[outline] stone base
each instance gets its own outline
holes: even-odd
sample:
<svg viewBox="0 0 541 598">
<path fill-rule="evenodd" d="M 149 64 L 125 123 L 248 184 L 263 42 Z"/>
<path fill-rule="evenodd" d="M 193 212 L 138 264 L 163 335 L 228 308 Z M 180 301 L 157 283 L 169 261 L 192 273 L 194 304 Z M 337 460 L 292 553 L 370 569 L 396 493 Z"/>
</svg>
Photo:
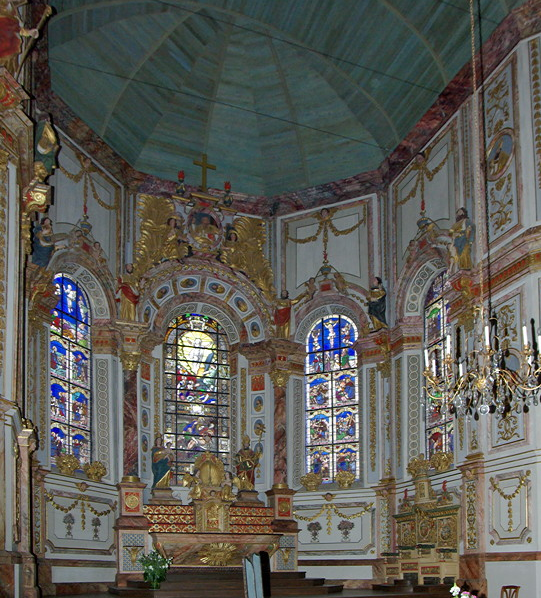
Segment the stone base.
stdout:
<svg viewBox="0 0 541 598">
<path fill-rule="evenodd" d="M 152 498 L 149 500 L 149 504 L 159 504 L 180 505 L 183 503 L 179 500 L 174 498 L 171 488 L 153 488 L 151 491 Z"/>
<path fill-rule="evenodd" d="M 255 490 L 239 490 L 235 501 L 233 504 L 237 506 L 247 506 L 264 505 L 264 503 L 258 499 L 258 492 Z"/>
</svg>

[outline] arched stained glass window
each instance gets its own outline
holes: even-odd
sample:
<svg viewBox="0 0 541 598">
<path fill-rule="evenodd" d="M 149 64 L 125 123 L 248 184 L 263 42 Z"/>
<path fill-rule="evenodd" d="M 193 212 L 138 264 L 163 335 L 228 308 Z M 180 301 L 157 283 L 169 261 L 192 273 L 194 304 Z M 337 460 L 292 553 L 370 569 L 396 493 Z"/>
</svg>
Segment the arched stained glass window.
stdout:
<svg viewBox="0 0 541 598">
<path fill-rule="evenodd" d="M 441 375 L 441 370 L 445 340 L 448 324 L 448 304 L 445 299 L 444 293 L 447 273 L 443 272 L 434 279 L 426 296 L 424 310 L 424 336 L 428 359 L 428 366 L 436 370 L 437 375 Z M 428 457 L 437 452 L 450 452 L 454 451 L 453 440 L 453 419 L 447 410 L 442 410 L 441 400 L 436 397 L 426 396 L 426 445 Z"/>
<path fill-rule="evenodd" d="M 172 485 L 179 485 L 185 471 L 193 472 L 193 463 L 202 451 L 214 452 L 227 466 L 230 461 L 230 378 L 229 351 L 226 334 L 219 323 L 208 317 L 195 314 L 187 314 L 171 320 L 166 336 L 164 347 L 165 383 L 164 424 L 164 442 L 174 452 L 174 462 L 172 466 Z"/>
<path fill-rule="evenodd" d="M 52 463 L 60 454 L 72 454 L 83 464 L 91 462 L 91 401 L 92 397 L 91 374 L 91 314 L 87 296 L 78 284 L 66 275 L 59 273 L 54 279 L 58 301 L 52 312 L 52 320 L 50 330 L 51 453 Z"/>
<path fill-rule="evenodd" d="M 305 372 L 306 394 L 306 465 L 307 471 L 321 474 L 324 482 L 334 481 L 336 474 L 341 471 L 349 471 L 359 477 L 359 413 L 356 351 L 351 347 L 357 338 L 357 330 L 352 321 L 345 316 L 332 315 L 318 321 L 308 335 L 306 342 L 307 355 Z"/>
</svg>

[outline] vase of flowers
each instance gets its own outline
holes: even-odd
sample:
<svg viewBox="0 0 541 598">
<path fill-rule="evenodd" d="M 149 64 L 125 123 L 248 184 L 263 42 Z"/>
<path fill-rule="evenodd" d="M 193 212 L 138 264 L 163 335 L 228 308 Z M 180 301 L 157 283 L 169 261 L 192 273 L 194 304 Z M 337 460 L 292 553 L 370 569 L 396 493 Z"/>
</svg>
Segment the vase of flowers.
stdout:
<svg viewBox="0 0 541 598">
<path fill-rule="evenodd" d="M 312 542 L 318 542 L 319 540 L 319 532 L 322 528 L 321 524 L 319 522 L 315 521 L 308 524 L 307 528 L 308 530 L 311 534 L 311 538 Z"/>
<path fill-rule="evenodd" d="M 154 549 L 146 555 L 142 555 L 139 559 L 143 569 L 144 580 L 150 584 L 151 589 L 159 589 L 161 582 L 165 580 L 167 571 L 170 567 L 173 559 L 163 556 L 158 550 Z"/>
<path fill-rule="evenodd" d="M 345 520 L 341 520 L 337 527 L 339 531 L 340 531 L 342 535 L 343 541 L 349 541 L 350 539 L 350 535 L 349 537 L 350 532 L 354 527 L 354 523 L 351 521 Z"/>
</svg>

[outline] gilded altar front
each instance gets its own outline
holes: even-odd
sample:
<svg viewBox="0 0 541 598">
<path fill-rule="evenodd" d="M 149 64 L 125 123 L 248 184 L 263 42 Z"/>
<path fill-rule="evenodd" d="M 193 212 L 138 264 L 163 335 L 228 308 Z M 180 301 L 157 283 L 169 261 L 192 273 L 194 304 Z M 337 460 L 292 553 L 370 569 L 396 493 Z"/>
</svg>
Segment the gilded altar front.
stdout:
<svg viewBox="0 0 541 598">
<path fill-rule="evenodd" d="M 394 517 L 396 524 L 396 540 L 397 552 L 389 556 L 385 569 L 386 579 L 408 578 L 419 584 L 432 583 L 448 583 L 458 578 L 459 570 L 458 552 L 459 542 L 459 517 L 460 505 L 453 502 L 453 496 L 447 491 L 445 482 L 440 493 L 436 495 L 432 487 L 428 476 L 429 462 L 420 456 L 411 462 L 409 469 L 414 479 L 415 487 L 415 497 L 411 499 L 405 494 Z"/>
<path fill-rule="evenodd" d="M 183 484 L 191 488 L 190 495 L 192 502 L 188 505 L 170 504 L 147 504 L 142 511 L 150 524 L 149 533 L 155 546 L 173 560 L 172 567 L 195 566 L 241 566 L 243 558 L 264 550 L 272 555 L 278 548 L 282 534 L 275 533 L 272 526 L 275 515 L 273 507 L 264 507 L 256 498 L 250 504 L 234 495 L 231 486 L 225 474 L 223 463 L 214 455 L 208 452 L 201 455 L 195 462 L 196 475 L 186 473 Z"/>
</svg>

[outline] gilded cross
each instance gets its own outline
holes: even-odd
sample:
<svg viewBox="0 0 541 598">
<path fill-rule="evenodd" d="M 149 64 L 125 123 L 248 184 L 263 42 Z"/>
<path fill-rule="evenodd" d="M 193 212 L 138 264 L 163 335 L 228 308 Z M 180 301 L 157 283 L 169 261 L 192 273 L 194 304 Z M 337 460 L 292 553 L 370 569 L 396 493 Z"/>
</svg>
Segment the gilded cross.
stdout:
<svg viewBox="0 0 541 598">
<path fill-rule="evenodd" d="M 207 160 L 207 154 L 203 152 L 201 161 L 193 160 L 193 164 L 197 166 L 201 166 L 202 170 L 202 190 L 205 194 L 207 191 L 207 169 L 216 170 L 216 166 L 211 164 Z"/>
</svg>

